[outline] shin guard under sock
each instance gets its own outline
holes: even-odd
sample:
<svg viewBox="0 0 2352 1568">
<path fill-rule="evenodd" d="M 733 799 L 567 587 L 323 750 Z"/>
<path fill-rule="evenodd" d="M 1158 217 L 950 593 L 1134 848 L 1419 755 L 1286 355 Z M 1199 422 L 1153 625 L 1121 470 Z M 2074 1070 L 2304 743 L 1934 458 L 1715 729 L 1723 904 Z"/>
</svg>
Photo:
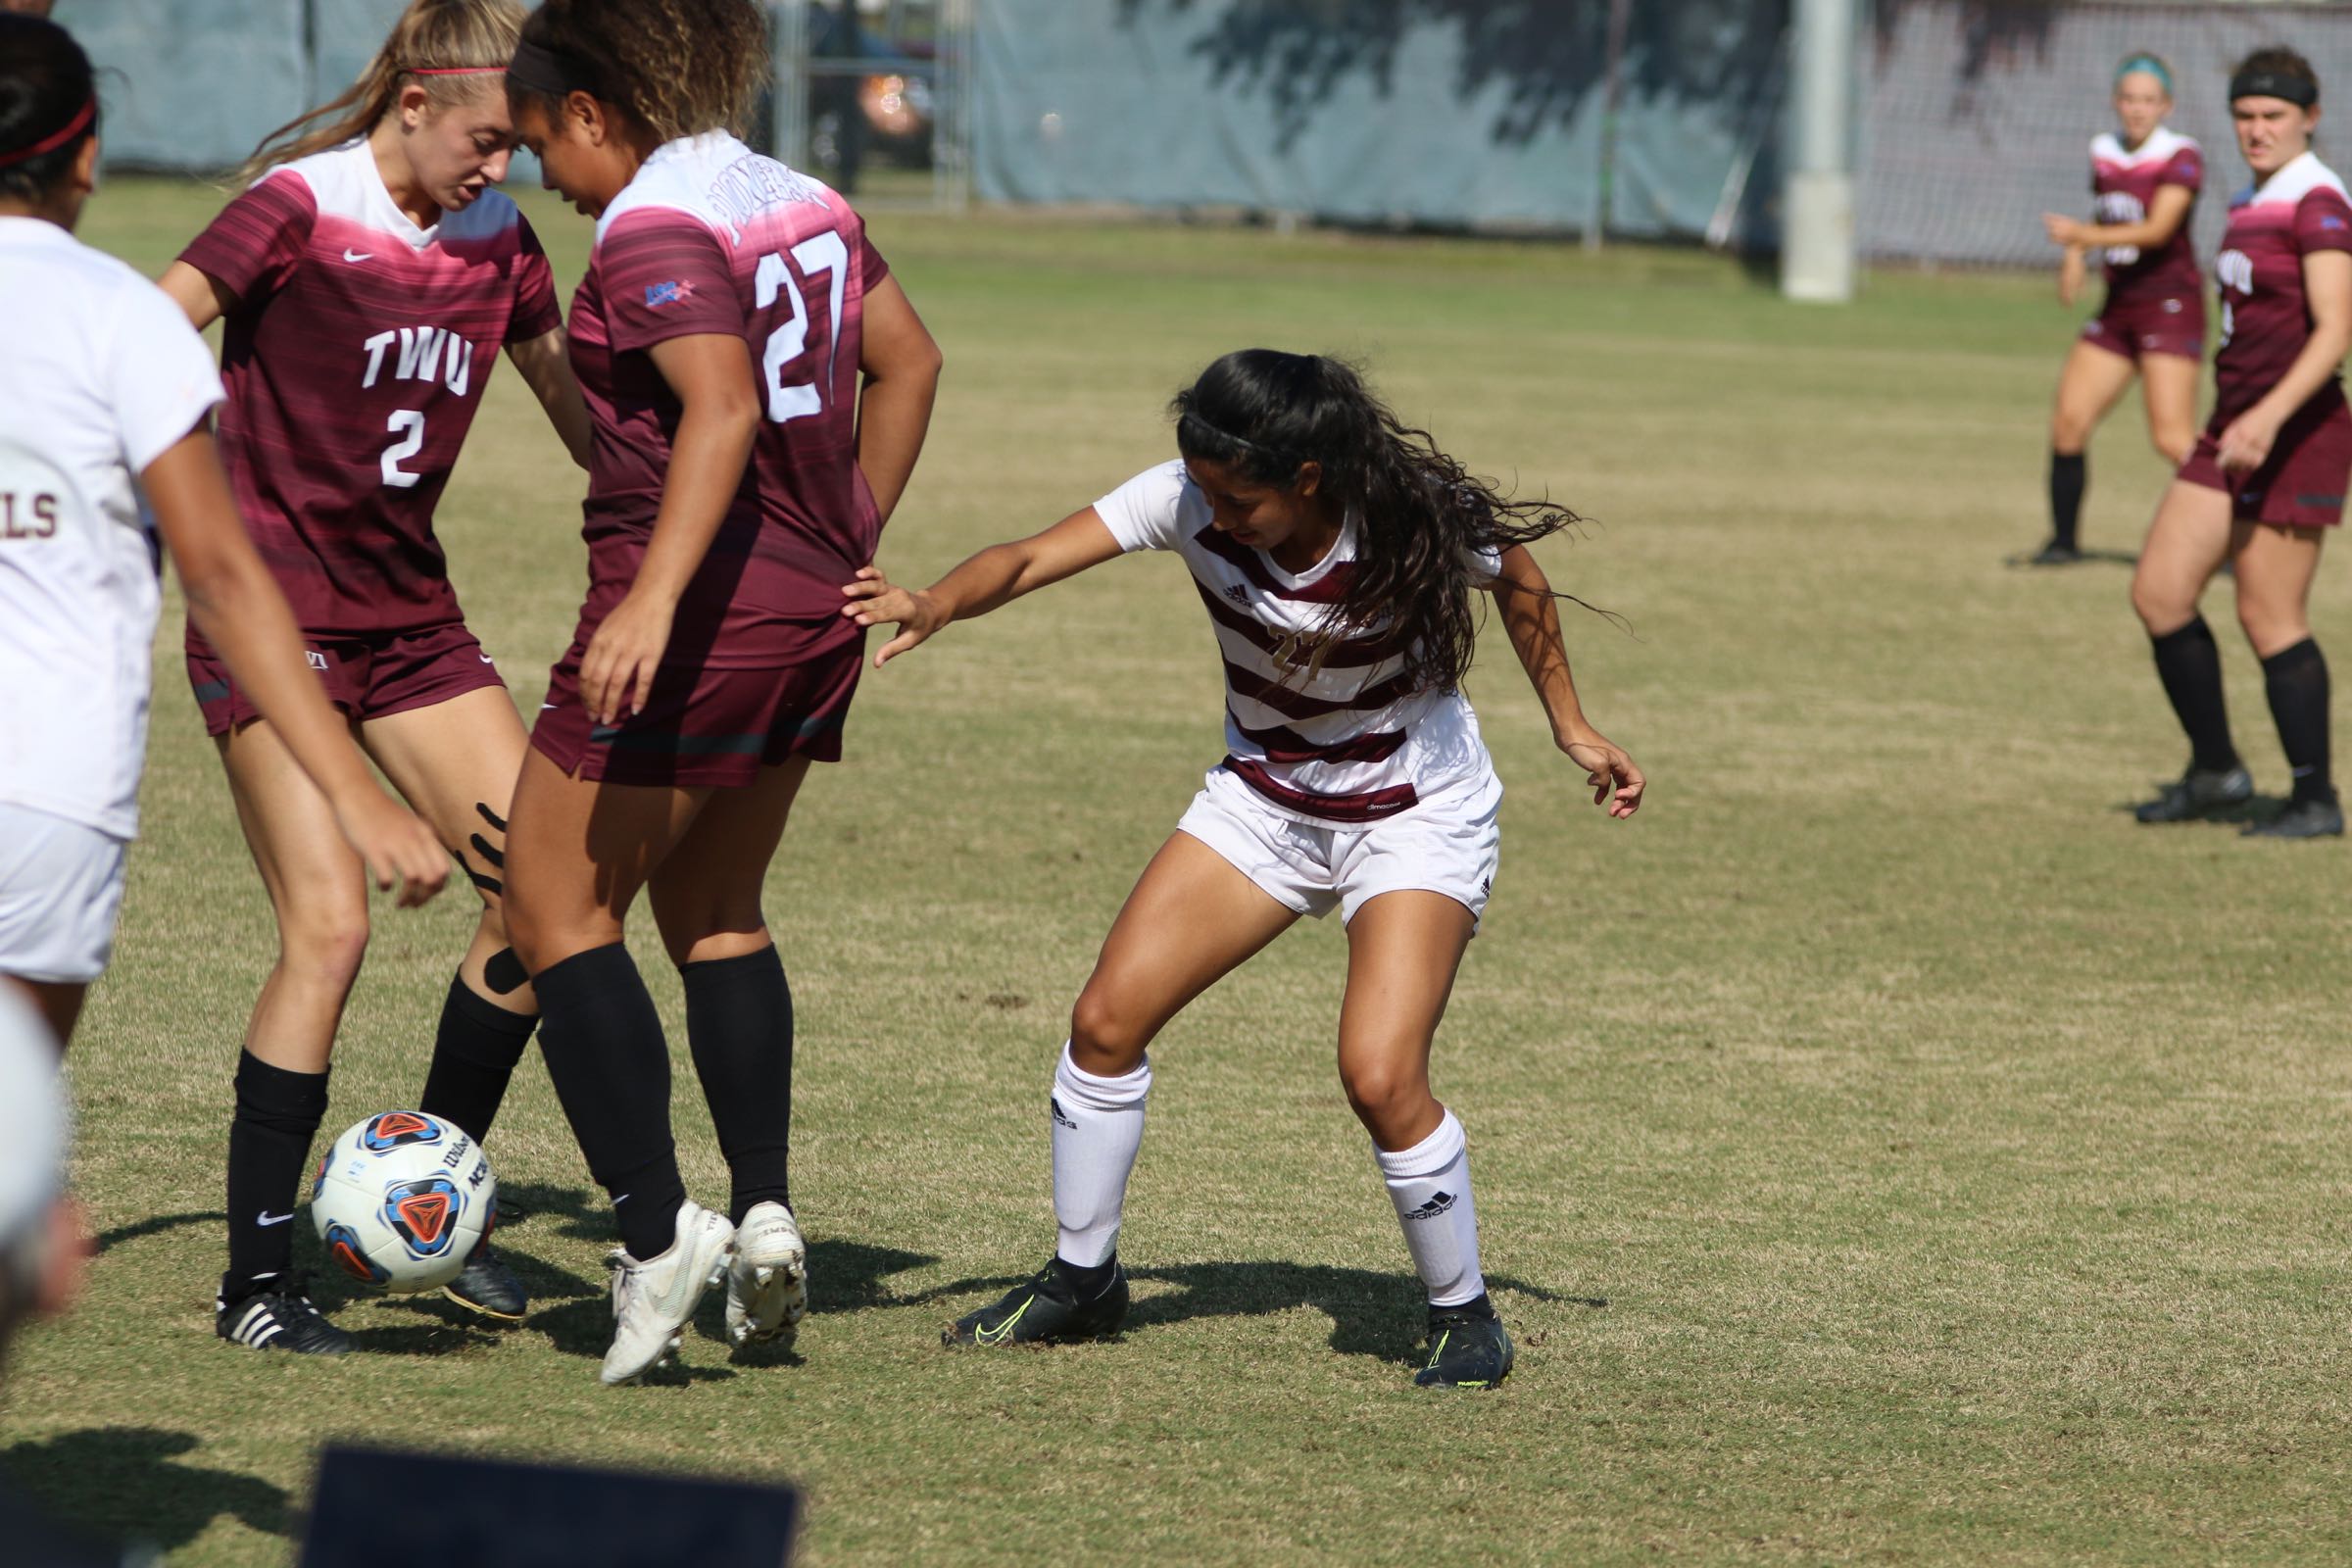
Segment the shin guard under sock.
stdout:
<svg viewBox="0 0 2352 1568">
<path fill-rule="evenodd" d="M 2069 455 L 2052 453 L 2048 480 L 2053 528 L 2053 543 L 2065 549 L 2078 549 L 2078 527 L 2080 511 L 2086 485 L 2086 457 L 2082 454 Z"/>
<path fill-rule="evenodd" d="M 1139 1151 L 1152 1076 L 1148 1057 L 1130 1073 L 1110 1079 L 1078 1069 L 1065 1043 L 1050 1097 L 1054 1201 L 1058 1227 L 1057 1257 L 1083 1269 L 1102 1265 L 1115 1253 L 1126 1187 Z"/>
<path fill-rule="evenodd" d="M 328 1073 L 301 1073 L 273 1066 L 246 1052 L 241 1054 L 234 1077 L 235 1108 L 229 1130 L 226 1192 L 229 1265 L 220 1285 L 221 1301 L 228 1305 L 278 1286 L 291 1273 L 294 1218 L 311 1147 L 328 1103 Z"/>
<path fill-rule="evenodd" d="M 676 1215 L 685 1199 L 669 1122 L 670 1068 L 665 1039 L 652 1000 L 625 947 L 617 943 L 579 953 L 531 977 L 542 1006 L 542 1053 L 561 1102 L 593 1177 L 611 1195 L 625 1249 L 640 1262 L 661 1255 L 674 1244 Z"/>
<path fill-rule="evenodd" d="M 1392 1152 L 1375 1149 L 1375 1154 L 1402 1229 L 1406 1245 L 1433 1306 L 1457 1306 L 1480 1298 L 1486 1290 L 1479 1262 L 1477 1231 L 1464 1130 L 1449 1108 L 1435 1131 L 1411 1149 Z"/>
<path fill-rule="evenodd" d="M 770 945 L 747 956 L 681 964 L 691 1054 L 731 1177 L 730 1217 L 739 1226 L 753 1205 L 769 1200 L 790 1208 L 789 1164 L 794 1018 L 789 983 L 776 949 Z"/>
<path fill-rule="evenodd" d="M 538 1022 L 538 1014 L 511 1012 L 470 990 L 461 977 L 453 977 L 440 1018 L 433 1052 L 418 1109 L 455 1123 L 479 1143 L 485 1142 L 515 1068 Z"/>
<path fill-rule="evenodd" d="M 2237 766 L 2239 760 L 2230 736 L 2218 645 L 2200 614 L 2175 631 L 2150 639 L 2160 680 L 2192 748 L 2192 765 L 2201 771 L 2224 772 Z"/>
<path fill-rule="evenodd" d="M 2308 638 L 2263 660 L 2267 697 L 2292 775 L 2292 798 L 2298 802 L 2335 803 L 2329 754 L 2329 718 L 2330 683 L 2326 662 L 2315 640 Z"/>
</svg>

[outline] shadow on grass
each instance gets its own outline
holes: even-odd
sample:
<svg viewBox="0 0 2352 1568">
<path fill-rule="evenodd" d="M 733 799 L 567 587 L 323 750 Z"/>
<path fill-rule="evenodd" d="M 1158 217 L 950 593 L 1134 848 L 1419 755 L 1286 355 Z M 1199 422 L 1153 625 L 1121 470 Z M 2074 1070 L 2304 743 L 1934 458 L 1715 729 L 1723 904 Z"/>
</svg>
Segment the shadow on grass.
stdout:
<svg viewBox="0 0 2352 1568">
<path fill-rule="evenodd" d="M 1305 1306 L 1322 1311 L 1333 1320 L 1330 1348 L 1342 1353 L 1369 1355 L 1399 1364 L 1416 1362 L 1425 1325 L 1425 1305 L 1410 1277 L 1392 1272 L 1270 1261 L 1205 1263 L 1129 1270 L 1132 1282 L 1170 1284 L 1177 1289 L 1148 1294 L 1129 1311 L 1124 1333 L 1202 1318 L 1269 1314 Z M 970 1279 L 943 1285 L 887 1304 L 911 1305 L 973 1294 L 979 1300 L 1022 1282 L 1028 1275 Z M 1489 1275 L 1489 1291 L 1597 1309 L 1607 1306 L 1606 1298 L 1565 1296 L 1512 1277 Z"/>
<path fill-rule="evenodd" d="M 2029 568 L 2038 571 L 2063 571 L 2071 566 L 2103 564 L 2135 567 L 2139 557 L 2135 552 L 2103 549 L 2085 548 L 2081 550 L 2077 561 L 2045 565 L 2035 560 L 2035 552 L 2021 552 L 2004 557 L 2003 565 L 2015 568 Z"/>
<path fill-rule="evenodd" d="M 292 1529 L 292 1511 L 285 1491 L 260 1478 L 178 1462 L 179 1457 L 200 1447 L 200 1439 L 187 1432 L 111 1427 L 86 1429 L 21 1444 L 0 1452 L 0 1469 L 63 1517 L 104 1537 L 136 1539 L 174 1551 L 202 1534 L 224 1514 L 261 1534 L 285 1537 Z M 6 1544 L 0 1542 L 0 1561 L 7 1558 Z"/>
<path fill-rule="evenodd" d="M 94 1240 L 93 1250 L 102 1254 L 117 1245 L 189 1225 L 224 1226 L 225 1216 L 220 1209 L 154 1216 L 105 1231 Z"/>
</svg>

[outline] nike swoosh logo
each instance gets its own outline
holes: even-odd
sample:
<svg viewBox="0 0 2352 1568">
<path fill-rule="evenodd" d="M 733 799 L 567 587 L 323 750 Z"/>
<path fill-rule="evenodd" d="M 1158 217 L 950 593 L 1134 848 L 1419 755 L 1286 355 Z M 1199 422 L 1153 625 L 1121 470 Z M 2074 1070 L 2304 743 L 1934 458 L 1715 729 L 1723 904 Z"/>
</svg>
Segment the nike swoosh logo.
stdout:
<svg viewBox="0 0 2352 1568">
<path fill-rule="evenodd" d="M 540 706 L 542 710 L 553 710 L 557 709 L 559 705 L 552 703 L 544 703 Z"/>
<path fill-rule="evenodd" d="M 257 1224 L 266 1227 L 289 1222 L 293 1217 L 291 1212 L 271 1216 L 266 1209 L 257 1213 Z"/>
<path fill-rule="evenodd" d="M 480 662 L 486 664 L 490 664 L 494 663 L 494 659 L 490 656 L 484 654 L 479 656 Z"/>
<path fill-rule="evenodd" d="M 348 263 L 358 264 L 372 259 L 372 253 L 360 253 L 347 248 L 343 253 L 343 259 Z"/>
<path fill-rule="evenodd" d="M 993 1330 L 985 1326 L 976 1328 L 974 1334 L 975 1341 L 982 1345 L 998 1345 L 1007 1340 L 1036 1299 L 1033 1294 L 1020 1307 Z"/>
</svg>

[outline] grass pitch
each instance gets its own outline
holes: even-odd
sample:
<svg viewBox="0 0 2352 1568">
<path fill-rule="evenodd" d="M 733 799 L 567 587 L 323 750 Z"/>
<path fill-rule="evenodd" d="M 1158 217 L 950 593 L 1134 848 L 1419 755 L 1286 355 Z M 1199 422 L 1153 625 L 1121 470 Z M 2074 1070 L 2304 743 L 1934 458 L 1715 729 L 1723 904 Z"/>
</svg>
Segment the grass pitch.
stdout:
<svg viewBox="0 0 2352 1568">
<path fill-rule="evenodd" d="M 1125 890 L 1219 751 L 1217 664 L 1174 562 L 1120 562 L 867 676 L 843 766 L 821 771 L 796 814 L 768 899 L 801 1009 L 795 1193 L 812 1239 L 814 1314 L 788 1364 L 730 1364 L 712 1302 L 667 1386 L 602 1390 L 604 1219 L 534 1054 L 492 1141 L 503 1183 L 537 1214 L 503 1239 L 539 1299 L 525 1326 L 492 1334 L 431 1304 L 361 1299 L 339 1310 L 369 1353 L 326 1365 L 234 1351 L 211 1335 L 228 1069 L 270 946 L 267 909 L 178 668 L 176 612 L 161 635 L 151 768 L 116 967 L 95 993 L 73 1063 L 84 1120 L 77 1171 L 103 1246 L 79 1314 L 29 1336 L 9 1371 L 0 1463 L 58 1506 L 205 1565 L 284 1561 L 322 1439 L 789 1477 L 808 1489 L 807 1562 L 1241 1561 L 2329 1562 L 2352 1555 L 2347 1379 L 2345 845 L 2243 845 L 2225 826 L 2142 830 L 2122 808 L 2182 759 L 2114 564 L 2031 575 L 2000 564 L 2040 537 L 2044 408 L 2074 319 L 2028 280 L 1881 278 L 1851 311 L 1788 307 L 1733 267 L 1693 255 L 884 215 L 874 231 L 950 356 L 938 425 L 881 560 L 920 580 L 986 541 L 1047 523 L 1170 452 L 1164 399 L 1214 354 L 1254 342 L 1362 354 L 1395 403 L 1475 466 L 1575 504 L 1594 525 L 1543 553 L 1557 582 L 1631 618 L 1638 637 L 1570 616 L 1589 710 L 1655 780 L 1636 822 L 1605 824 L 1556 755 L 1497 631 L 1472 688 L 1509 792 L 1503 871 L 1438 1050 L 1438 1086 L 1471 1129 L 1489 1272 L 1522 1355 L 1497 1395 L 1437 1397 L 1406 1386 L 1419 1306 L 1395 1224 L 1330 1064 L 1343 953 L 1337 926 L 1305 926 L 1193 1008 L 1154 1049 L 1158 1085 L 1124 1241 L 1139 1302 L 1123 1344 L 1033 1354 L 946 1354 L 937 1327 L 1043 1258 L 1051 1243 L 1043 1097 L 1067 1006 Z M 568 634 L 582 580 L 572 473 L 512 375 L 502 371 L 441 517 L 466 606 L 527 710 Z M 471 906 L 460 891 L 419 916 L 384 912 L 338 1054 L 333 1125 L 413 1097 Z M 122 180 L 96 203 L 87 236 L 155 270 L 211 213 L 212 193 Z M 2129 403 L 2094 448 L 2089 541 L 2128 552 L 2162 487 Z M 684 1051 L 674 980 L 649 942 L 640 956 L 673 1030 L 681 1152 L 694 1192 L 725 1190 Z M 2226 636 L 2239 740 L 2264 786 L 2284 782 L 2252 658 Z M 580 270 L 586 225 L 526 196 L 567 284 Z M 2322 572 L 2318 635 L 2345 659 L 2351 621 L 2342 563 Z"/>
</svg>

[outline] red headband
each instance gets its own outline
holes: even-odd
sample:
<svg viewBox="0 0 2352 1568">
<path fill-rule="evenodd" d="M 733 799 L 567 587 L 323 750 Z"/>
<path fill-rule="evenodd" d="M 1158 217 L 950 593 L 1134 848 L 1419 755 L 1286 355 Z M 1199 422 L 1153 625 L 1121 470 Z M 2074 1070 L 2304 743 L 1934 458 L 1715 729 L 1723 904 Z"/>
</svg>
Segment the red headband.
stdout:
<svg viewBox="0 0 2352 1568">
<path fill-rule="evenodd" d="M 508 67 L 502 66 L 467 68 L 419 68 L 414 67 L 402 68 L 406 74 L 420 76 L 434 76 L 496 74 L 504 74 Z"/>
<path fill-rule="evenodd" d="M 48 154 L 70 143 L 89 125 L 95 117 L 97 105 L 94 98 L 86 102 L 62 129 L 26 147 L 0 155 L 0 168 L 10 167 Z"/>
</svg>

